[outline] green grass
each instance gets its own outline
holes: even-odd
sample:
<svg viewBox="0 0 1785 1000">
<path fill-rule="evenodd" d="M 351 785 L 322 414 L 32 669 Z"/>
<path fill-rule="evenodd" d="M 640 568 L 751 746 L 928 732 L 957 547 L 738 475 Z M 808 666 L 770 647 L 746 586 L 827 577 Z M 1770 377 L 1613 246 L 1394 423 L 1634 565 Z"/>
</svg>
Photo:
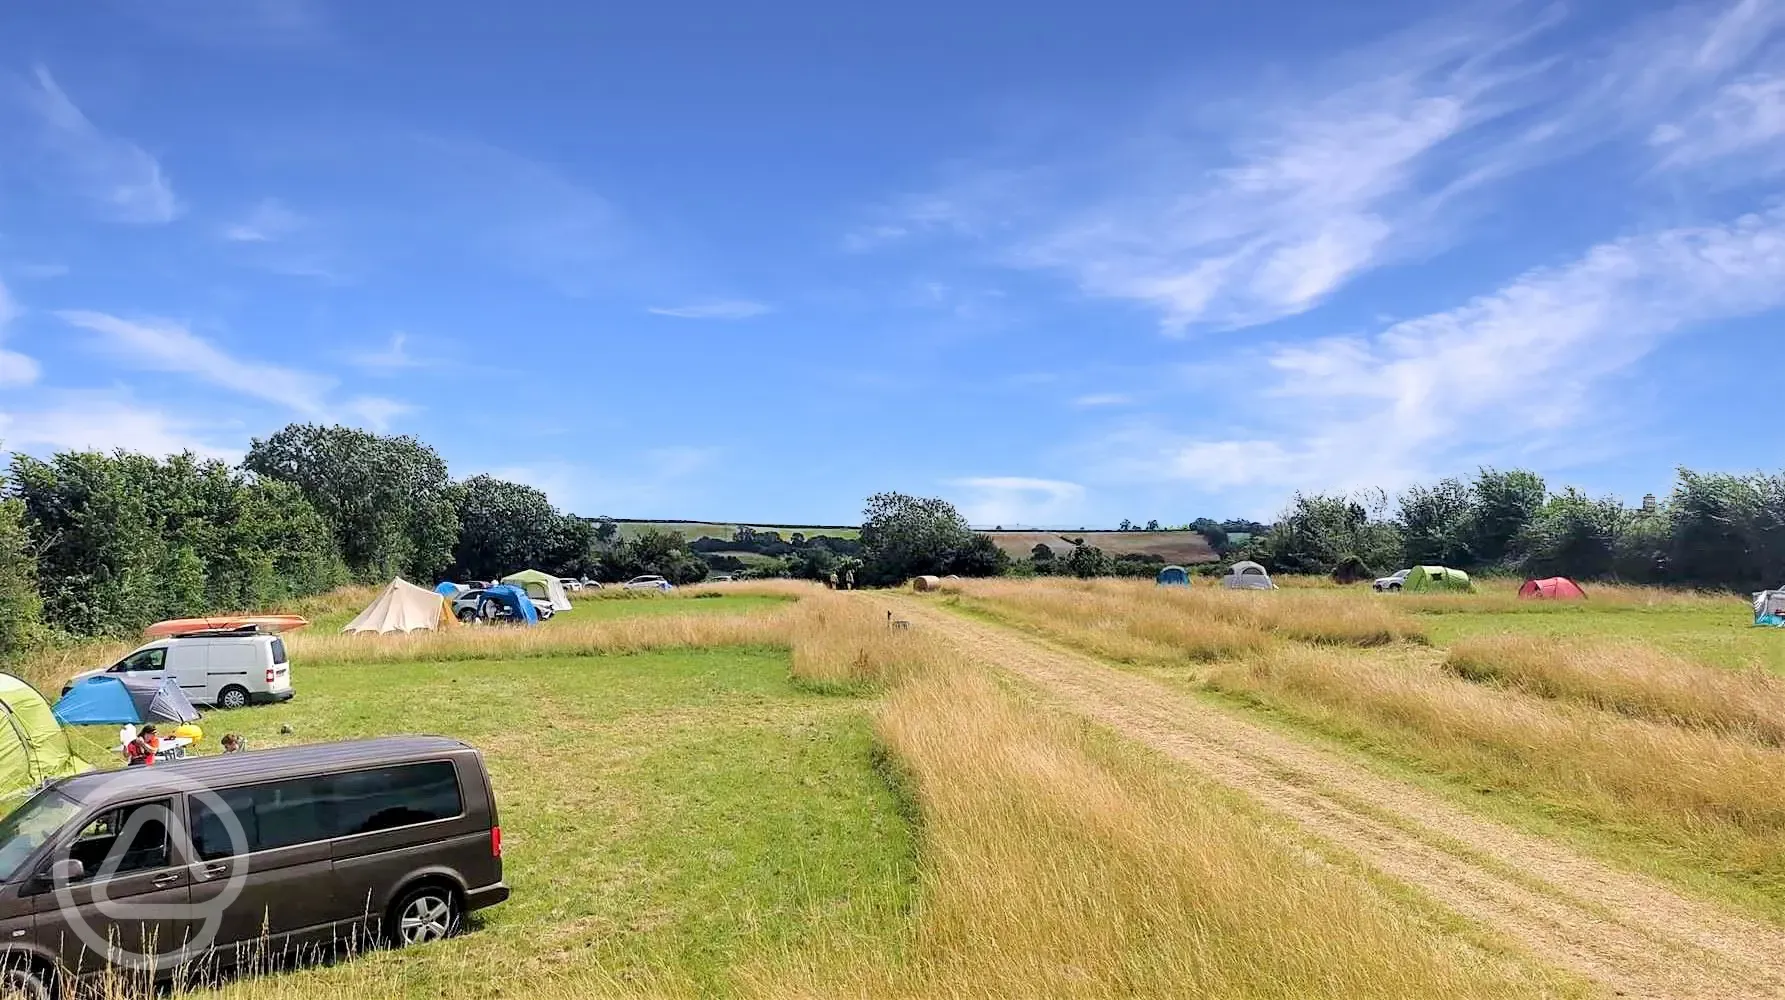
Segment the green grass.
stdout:
<svg viewBox="0 0 1785 1000">
<path fill-rule="evenodd" d="M 1617 638 L 1649 642 L 1684 657 L 1715 665 L 1733 667 L 1756 665 L 1785 674 L 1785 629 L 1753 628 L 1751 609 L 1745 601 L 1733 598 L 1709 607 L 1667 607 L 1655 608 L 1595 607 L 1591 601 L 1563 606 L 1546 606 L 1543 612 L 1458 612 L 1420 615 L 1434 644 L 1445 648 L 1462 638 L 1500 633 Z"/>
<path fill-rule="evenodd" d="M 606 620 L 649 615 L 676 614 L 738 614 L 776 609 L 791 603 L 791 599 L 772 595 L 744 594 L 691 594 L 684 596 L 681 591 L 665 594 L 652 591 L 618 591 L 611 596 L 595 597 L 587 592 L 571 595 L 572 611 L 558 613 L 543 626 L 548 628 L 555 622 Z"/>
<path fill-rule="evenodd" d="M 568 977 L 595 992 L 636 989 L 716 997 L 734 993 L 737 967 L 835 936 L 893 939 L 914 893 L 914 839 L 898 797 L 875 769 L 867 702 L 804 693 L 790 684 L 788 655 L 780 650 L 685 651 L 576 659 L 294 667 L 299 697 L 284 705 L 206 716 L 207 740 L 213 745 L 227 728 L 243 733 L 253 747 L 421 731 L 458 737 L 484 749 L 500 805 L 511 900 L 485 913 L 476 932 L 442 947 L 367 956 L 334 967 L 302 969 L 295 991 L 330 996 L 364 982 L 367 963 L 393 963 L 404 996 L 512 996 Z M 463 971 L 467 955 L 508 970 L 499 984 Z"/>
</svg>

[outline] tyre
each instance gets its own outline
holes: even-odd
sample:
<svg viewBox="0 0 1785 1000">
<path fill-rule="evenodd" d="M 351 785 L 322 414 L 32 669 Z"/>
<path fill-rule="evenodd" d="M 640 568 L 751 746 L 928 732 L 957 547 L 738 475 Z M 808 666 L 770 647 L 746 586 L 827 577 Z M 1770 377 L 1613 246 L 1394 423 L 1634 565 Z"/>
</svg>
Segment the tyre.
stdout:
<svg viewBox="0 0 1785 1000">
<path fill-rule="evenodd" d="M 386 930 L 387 942 L 393 947 L 404 947 L 440 940 L 455 934 L 462 928 L 463 906 L 456 892 L 444 886 L 430 884 L 418 887 L 405 893 L 392 908 Z"/>
<path fill-rule="evenodd" d="M 51 1000 L 55 995 L 53 975 L 47 967 L 27 960 L 19 959 L 7 962 L 0 970 L 0 995 L 23 998 L 21 1000 Z"/>
<path fill-rule="evenodd" d="M 1391 592 L 1398 592 L 1402 590 L 1402 584 L 1397 583 L 1389 585 L 1388 590 Z"/>
<path fill-rule="evenodd" d="M 458 620 L 463 623 L 471 623 L 477 616 L 476 609 L 467 607 L 459 609 L 456 613 Z"/>
<path fill-rule="evenodd" d="M 228 710 L 244 708 L 249 704 L 249 692 L 244 688 L 238 685 L 228 685 L 220 691 L 217 700 L 217 707 Z"/>
</svg>

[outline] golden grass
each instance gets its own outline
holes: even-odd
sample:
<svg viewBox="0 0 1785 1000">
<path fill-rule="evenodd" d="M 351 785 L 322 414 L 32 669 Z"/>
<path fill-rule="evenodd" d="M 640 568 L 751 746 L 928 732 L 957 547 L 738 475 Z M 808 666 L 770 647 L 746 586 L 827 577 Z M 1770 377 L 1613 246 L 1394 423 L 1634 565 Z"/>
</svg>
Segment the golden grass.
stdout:
<svg viewBox="0 0 1785 1000">
<path fill-rule="evenodd" d="M 1335 589 L 1325 592 L 1310 588 L 1293 594 L 1235 591 L 1208 587 L 1166 588 L 1146 581 L 1045 579 L 1032 581 L 997 580 L 963 581 L 950 587 L 970 606 L 1004 615 L 1100 655 L 1126 662 L 1156 662 L 1174 659 L 1212 661 L 1261 651 L 1273 636 L 1315 643 L 1370 646 L 1425 638 L 1422 624 L 1397 608 Z"/>
<path fill-rule="evenodd" d="M 808 589 L 792 621 L 792 673 L 797 680 L 819 689 L 841 691 L 877 689 L 894 683 L 913 670 L 936 670 L 945 659 L 944 651 L 921 632 L 900 627 L 868 597 Z"/>
<path fill-rule="evenodd" d="M 1785 752 L 1714 732 L 1628 718 L 1589 707 L 1468 683 L 1425 663 L 1391 662 L 1379 657 L 1287 647 L 1266 656 L 1211 668 L 1206 679 L 1215 688 L 1245 694 L 1334 732 L 1467 780 L 1474 786 L 1525 792 L 1559 810 L 1612 826 L 1636 826 L 1711 867 L 1771 880 L 1785 873 Z"/>
<path fill-rule="evenodd" d="M 1559 986 L 1438 933 L 1356 874 L 1335 865 L 1219 787 L 1074 719 L 1037 707 L 977 670 L 949 669 L 949 652 L 920 635 L 904 650 L 945 669 L 911 669 L 889 695 L 878 728 L 922 810 L 921 899 L 908 940 L 890 956 L 882 943 L 838 942 L 836 952 L 786 956 L 754 975 L 759 995 L 778 997 L 1022 998 L 1148 996 L 1279 998 L 1526 997 L 1557 995 Z"/>
<path fill-rule="evenodd" d="M 1430 614 L 1482 612 L 1532 614 L 1569 614 L 1581 610 L 1582 602 L 1518 598 L 1517 592 L 1523 581 L 1515 579 L 1476 579 L 1476 593 L 1430 593 L 1377 595 L 1404 610 Z M 1726 609 L 1746 600 L 1727 593 L 1708 592 L 1619 584 L 1591 583 L 1582 585 L 1589 595 L 1585 605 L 1592 610 L 1651 611 Z"/>
<path fill-rule="evenodd" d="M 1629 716 L 1709 729 L 1785 746 L 1785 679 L 1760 669 L 1734 670 L 1696 663 L 1641 642 L 1609 640 L 1567 640 L 1511 634 L 1467 638 L 1453 645 L 1444 662 L 1445 670 L 1472 681 L 1498 683 L 1545 698 L 1571 700 Z"/>
<path fill-rule="evenodd" d="M 793 607 L 766 613 L 727 615 L 659 615 L 589 621 L 555 621 L 544 627 L 462 626 L 438 631 L 387 635 L 298 632 L 286 638 L 292 660 L 308 664 L 380 663 L 602 655 L 654 649 L 787 644 Z"/>
</svg>

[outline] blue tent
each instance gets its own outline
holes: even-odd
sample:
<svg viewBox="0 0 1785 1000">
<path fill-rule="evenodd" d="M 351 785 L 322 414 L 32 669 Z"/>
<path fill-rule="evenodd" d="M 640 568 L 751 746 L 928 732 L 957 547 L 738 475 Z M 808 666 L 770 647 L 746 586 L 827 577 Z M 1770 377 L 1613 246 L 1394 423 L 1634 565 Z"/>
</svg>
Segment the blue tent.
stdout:
<svg viewBox="0 0 1785 1000">
<path fill-rule="evenodd" d="M 1187 572 L 1182 566 L 1170 565 L 1161 569 L 1156 578 L 1156 584 L 1163 586 L 1189 586 L 1190 584 Z"/>
<path fill-rule="evenodd" d="M 135 678 L 108 674 L 87 678 L 75 684 L 54 706 L 53 712 L 58 721 L 65 725 L 179 723 L 199 721 L 200 715 L 173 678 Z"/>
<path fill-rule="evenodd" d="M 523 620 L 529 625 L 536 625 L 539 621 L 538 613 L 532 601 L 522 589 L 513 585 L 503 584 L 486 589 L 479 603 L 480 616 L 489 617 L 483 614 L 490 603 L 497 604 L 507 609 L 512 617 Z"/>
<path fill-rule="evenodd" d="M 434 589 L 436 593 L 450 600 L 456 597 L 465 590 L 470 588 L 451 582 L 440 582 Z"/>
</svg>

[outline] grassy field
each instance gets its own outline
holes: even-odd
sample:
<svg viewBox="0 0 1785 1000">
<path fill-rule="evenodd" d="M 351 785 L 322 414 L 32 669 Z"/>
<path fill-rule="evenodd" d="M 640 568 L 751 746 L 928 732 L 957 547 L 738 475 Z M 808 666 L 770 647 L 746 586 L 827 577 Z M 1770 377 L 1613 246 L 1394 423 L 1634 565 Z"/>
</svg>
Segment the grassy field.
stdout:
<svg viewBox="0 0 1785 1000">
<path fill-rule="evenodd" d="M 649 530 L 680 532 L 689 541 L 704 537 L 727 540 L 733 538 L 737 529 L 743 525 L 738 523 L 657 521 L 616 521 L 621 537 L 629 540 Z M 757 531 L 775 531 L 785 540 L 796 532 L 812 537 L 824 536 L 838 538 L 854 539 L 860 536 L 859 528 L 850 526 L 776 526 L 748 525 Z"/>
<path fill-rule="evenodd" d="M 1568 841 L 1610 859 L 1785 923 L 1785 762 L 1776 710 L 1785 703 L 1784 632 L 1751 629 L 1746 603 L 1731 597 L 1596 587 L 1592 601 L 1571 604 L 1519 602 L 1500 584 L 1463 596 L 1375 595 L 1360 588 L 1306 587 L 1263 593 L 1164 588 L 1124 581 L 966 582 L 945 598 L 969 613 L 989 616 L 1257 714 L 1285 728 L 1344 749 L 1389 774 L 1441 790 L 1470 807 Z"/>
<path fill-rule="evenodd" d="M 1497 943 L 1237 795 L 1035 698 L 994 673 L 967 668 L 952 648 L 920 630 L 891 629 L 877 597 L 786 583 L 727 587 L 721 595 L 592 599 L 538 629 L 482 628 L 398 637 L 348 637 L 311 630 L 291 637 L 297 700 L 205 720 L 212 739 L 232 728 L 259 746 L 410 731 L 465 738 L 486 752 L 501 805 L 512 900 L 488 912 L 465 937 L 438 945 L 244 979 L 219 990 L 242 1000 L 326 996 L 497 997 L 686 996 L 911 998 L 1169 996 L 1325 998 L 1585 996 L 1582 985 Z M 1284 643 L 1284 620 L 1251 615 L 1228 623 Z"/>
</svg>

